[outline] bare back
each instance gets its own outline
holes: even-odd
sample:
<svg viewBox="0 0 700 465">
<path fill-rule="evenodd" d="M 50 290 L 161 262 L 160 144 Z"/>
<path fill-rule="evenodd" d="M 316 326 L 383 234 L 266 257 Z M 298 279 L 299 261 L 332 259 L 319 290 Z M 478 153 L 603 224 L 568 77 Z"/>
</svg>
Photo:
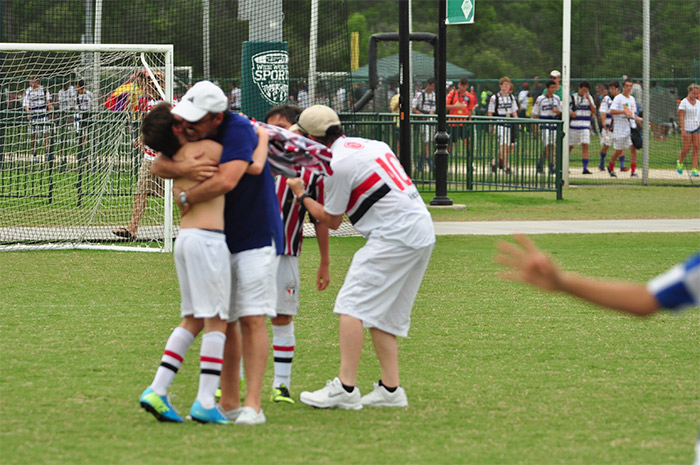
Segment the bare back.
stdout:
<svg viewBox="0 0 700 465">
<path fill-rule="evenodd" d="M 182 217 L 181 224 L 182 229 L 190 228 L 224 230 L 223 210 L 224 211 L 225 196 L 221 195 L 207 201 L 193 204 L 187 214 Z M 222 151 L 222 145 L 214 141 L 205 139 L 183 145 L 173 157 L 174 161 L 182 161 L 199 155 L 203 153 L 203 157 L 209 159 L 219 162 Z M 200 183 L 183 177 L 173 179 L 174 186 L 186 190 Z"/>
</svg>

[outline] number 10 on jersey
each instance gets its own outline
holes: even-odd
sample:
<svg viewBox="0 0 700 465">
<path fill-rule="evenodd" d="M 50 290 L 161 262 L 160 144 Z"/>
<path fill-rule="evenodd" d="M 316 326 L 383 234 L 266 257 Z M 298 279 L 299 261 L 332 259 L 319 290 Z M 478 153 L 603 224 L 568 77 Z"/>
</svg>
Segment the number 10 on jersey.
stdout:
<svg viewBox="0 0 700 465">
<path fill-rule="evenodd" d="M 412 184 L 410 177 L 406 174 L 403 168 L 394 154 L 388 151 L 383 157 L 377 157 L 376 161 L 394 182 L 401 191 Z"/>
</svg>

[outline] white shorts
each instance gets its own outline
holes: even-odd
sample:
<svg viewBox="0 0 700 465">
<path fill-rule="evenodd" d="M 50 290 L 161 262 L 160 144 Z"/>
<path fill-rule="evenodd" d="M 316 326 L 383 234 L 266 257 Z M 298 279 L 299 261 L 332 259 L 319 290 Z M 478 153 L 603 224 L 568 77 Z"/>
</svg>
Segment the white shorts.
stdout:
<svg viewBox="0 0 700 465">
<path fill-rule="evenodd" d="M 277 294 L 276 313 L 279 315 L 297 315 L 299 306 L 299 257 L 291 255 L 281 255 L 279 259 L 276 284 L 277 284 Z"/>
<path fill-rule="evenodd" d="M 591 144 L 590 143 L 590 129 L 571 129 L 569 133 L 569 146 L 587 145 Z"/>
<path fill-rule="evenodd" d="M 511 128 L 508 126 L 497 125 L 497 131 L 499 143 L 499 146 L 507 145 L 511 145 Z"/>
<path fill-rule="evenodd" d="M 424 142 L 429 143 L 433 141 L 435 136 L 436 126 L 427 124 L 427 120 L 426 119 L 426 124 L 422 127 L 421 131 L 423 135 L 424 141 Z"/>
<path fill-rule="evenodd" d="M 546 128 L 542 130 L 542 137 L 543 143 L 545 146 L 550 145 L 556 145 L 557 131 L 556 129 L 548 129 Z"/>
<path fill-rule="evenodd" d="M 376 328 L 391 334 L 404 337 L 408 334 L 412 307 L 435 244 L 417 249 L 377 239 L 370 238 L 365 245 L 355 253 L 343 285 L 336 299 L 334 313 L 348 315 L 361 320 L 365 328 Z"/>
<path fill-rule="evenodd" d="M 211 318 L 218 315 L 222 320 L 227 320 L 229 315 L 230 286 L 231 282 L 229 253 L 224 234 L 200 229 L 181 229 L 175 242 L 174 257 L 181 294 L 181 315 L 199 318 Z"/>
<path fill-rule="evenodd" d="M 276 292 L 276 277 L 278 258 L 274 245 L 244 251 L 230 255 L 231 267 L 231 294 L 229 318 L 228 322 L 234 322 L 242 317 L 253 316 L 261 316 L 272 317 L 276 316 L 275 308 Z"/>
<path fill-rule="evenodd" d="M 625 136 L 627 137 L 618 138 L 614 138 L 613 141 L 613 148 L 616 150 L 624 150 L 631 146 L 632 144 L 630 135 Z"/>
<path fill-rule="evenodd" d="M 613 143 L 612 132 L 607 129 L 603 129 L 601 132 L 600 140 L 601 146 L 605 146 L 608 147 L 612 146 Z"/>
</svg>

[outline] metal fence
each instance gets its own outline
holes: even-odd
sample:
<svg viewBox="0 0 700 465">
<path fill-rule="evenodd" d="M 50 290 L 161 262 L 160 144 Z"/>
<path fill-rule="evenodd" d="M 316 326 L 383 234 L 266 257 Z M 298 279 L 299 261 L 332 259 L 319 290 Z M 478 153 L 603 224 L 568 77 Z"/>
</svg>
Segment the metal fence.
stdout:
<svg viewBox="0 0 700 465">
<path fill-rule="evenodd" d="M 556 120 L 508 119 L 484 117 L 467 118 L 450 116 L 448 120 L 448 130 L 450 137 L 447 177 L 447 192 L 506 191 L 555 191 L 561 199 L 562 179 L 562 121 Z M 411 115 L 411 167 L 407 167 L 416 186 L 423 191 L 435 191 L 435 175 L 433 161 L 435 146 L 434 140 L 437 124 L 435 117 L 427 115 Z M 400 156 L 398 115 L 389 113 L 341 115 L 346 135 L 385 141 Z"/>
<path fill-rule="evenodd" d="M 80 206 L 85 197 L 110 196 L 130 198 L 134 195 L 139 166 L 144 157 L 137 143 L 139 131 L 139 120 L 127 117 L 115 118 L 115 113 L 109 111 L 93 112 L 89 119 L 83 119 L 82 124 L 89 128 L 78 131 L 68 115 L 57 112 L 55 118 L 46 122 L 46 129 L 34 150 L 25 113 L 21 110 L 0 111 L 0 118 L 5 124 L 0 133 L 0 145 L 6 149 L 0 152 L 0 199 L 22 199 L 31 198 L 42 199 L 51 204 L 56 191 L 72 192 L 74 206 Z M 110 164 L 109 179 L 104 179 L 106 164 Z"/>
</svg>

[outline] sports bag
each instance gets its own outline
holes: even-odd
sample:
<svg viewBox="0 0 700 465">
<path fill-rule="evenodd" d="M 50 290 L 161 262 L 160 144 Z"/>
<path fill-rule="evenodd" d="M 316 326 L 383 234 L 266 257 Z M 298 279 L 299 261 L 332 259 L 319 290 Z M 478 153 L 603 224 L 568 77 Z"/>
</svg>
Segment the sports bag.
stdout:
<svg viewBox="0 0 700 465">
<path fill-rule="evenodd" d="M 641 149 L 643 146 L 643 140 L 642 135 L 638 127 L 633 127 L 635 128 L 631 128 L 631 132 L 630 137 L 631 137 L 632 145 L 637 149 Z"/>
</svg>

